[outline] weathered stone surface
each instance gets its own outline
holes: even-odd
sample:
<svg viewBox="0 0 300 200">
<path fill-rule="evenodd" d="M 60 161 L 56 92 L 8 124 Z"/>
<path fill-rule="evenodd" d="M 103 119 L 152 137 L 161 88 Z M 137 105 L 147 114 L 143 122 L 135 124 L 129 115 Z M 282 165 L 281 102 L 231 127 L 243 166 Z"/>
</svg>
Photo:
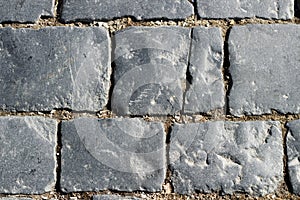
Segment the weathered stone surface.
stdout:
<svg viewBox="0 0 300 200">
<path fill-rule="evenodd" d="M 265 0 L 261 1 L 257 0 L 225 0 L 221 1 L 217 0 L 197 0 L 198 15 L 203 18 L 211 18 L 215 19 L 222 18 L 248 18 L 257 17 L 269 19 L 289 19 L 293 18 L 294 14 L 294 0 Z"/>
<path fill-rule="evenodd" d="M 33 200 L 30 198 L 22 198 L 8 197 L 2 197 L 4 198 L 0 198 L 0 200 Z"/>
<path fill-rule="evenodd" d="M 95 195 L 97 196 L 93 196 L 93 200 L 142 200 L 142 199 L 134 197 L 124 197 L 116 195 Z"/>
<path fill-rule="evenodd" d="M 46 16 L 51 17 L 55 15 L 53 13 L 54 9 L 54 4 L 55 0 L 18 0 L 9 1 L 5 0 L 0 0 L 0 22 L 34 22 L 38 20 L 41 16 Z"/>
<path fill-rule="evenodd" d="M 0 120 L 0 178 L 0 193 L 4 193 L 15 194 L 19 193 L 23 194 L 42 193 L 51 191 L 55 185 L 56 171 L 56 162 L 55 158 L 56 154 L 56 144 L 57 122 L 52 119 L 48 119 L 40 117 L 1 117 Z"/>
<path fill-rule="evenodd" d="M 168 114 L 178 113 L 182 108 L 183 90 L 182 85 L 185 81 L 190 42 L 190 29 L 179 27 L 161 27 L 157 28 L 143 27 L 132 27 L 116 33 L 115 37 L 116 45 L 114 64 L 115 68 L 114 81 L 115 79 L 115 85 L 112 96 L 112 110 L 119 115 L 123 115 Z"/>
<path fill-rule="evenodd" d="M 293 192 L 299 195 L 300 193 L 300 142 L 300 120 L 296 120 L 288 123 L 287 126 L 289 130 L 287 137 L 287 149 L 288 165 L 288 169 L 289 179 L 292 186 Z"/>
<path fill-rule="evenodd" d="M 230 92 L 229 100 L 230 112 L 235 115 L 258 115 L 266 113 L 270 113 L 275 110 L 281 113 L 300 113 L 300 103 L 299 99 L 300 93 L 299 83 L 300 79 L 300 67 L 299 62 L 300 52 L 299 39 L 300 26 L 296 25 L 248 25 L 244 26 L 234 27 L 231 31 L 229 38 L 230 69 L 233 85 Z"/>
<path fill-rule="evenodd" d="M 264 195 L 274 191 L 283 179 L 283 152 L 282 137 L 279 122 L 263 122 L 259 121 L 251 122 L 225 122 L 219 121 L 197 124 L 175 125 L 171 134 L 170 159 L 171 169 L 173 173 L 172 179 L 175 192 L 185 194 L 190 194 L 196 192 L 203 192 L 207 193 L 214 192 L 219 192 L 229 194 L 236 192 L 245 192 L 254 195 Z"/>
<path fill-rule="evenodd" d="M 137 190 L 146 191 L 160 191 L 165 178 L 165 135 L 162 123 L 148 123 L 139 119 L 105 119 L 105 120 L 86 118 L 81 118 L 71 121 L 63 122 L 61 130 L 62 134 L 62 159 L 61 182 L 62 190 L 66 192 L 81 191 L 93 191 L 109 189 L 123 191 L 133 191 Z"/>
<path fill-rule="evenodd" d="M 198 27 L 193 29 L 193 34 L 189 68 L 191 79 L 187 86 L 188 89 L 186 94 L 184 111 L 187 113 L 205 113 L 213 110 L 220 109 L 224 107 L 225 93 L 224 88 L 222 71 L 223 57 L 223 41 L 220 28 L 210 28 Z"/>
<path fill-rule="evenodd" d="M 18 29 L 4 28 L 0 30 L 0 108 L 7 110 L 32 111 L 47 111 L 57 108 L 67 108 L 82 111 L 82 110 L 95 111 L 101 110 L 107 103 L 110 80 L 110 42 L 107 31 L 101 28 L 82 28 L 60 27 L 50 27 L 37 30 L 29 29 Z"/>
<path fill-rule="evenodd" d="M 138 20 L 165 18 L 172 19 L 182 19 L 191 16 L 193 13 L 193 8 L 192 4 L 187 1 L 189 0 L 176 0 L 178 1 L 170 0 L 114 0 L 110 1 L 104 0 L 66 0 L 63 2 L 62 19 L 65 21 L 79 21 L 77 20 L 85 21 L 102 20 L 106 20 L 128 16 L 136 18 Z"/>
</svg>

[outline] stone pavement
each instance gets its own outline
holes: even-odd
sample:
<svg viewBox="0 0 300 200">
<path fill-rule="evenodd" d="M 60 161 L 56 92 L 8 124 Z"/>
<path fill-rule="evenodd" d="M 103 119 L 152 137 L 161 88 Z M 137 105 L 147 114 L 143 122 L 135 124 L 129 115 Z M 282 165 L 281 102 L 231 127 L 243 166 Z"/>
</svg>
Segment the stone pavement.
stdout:
<svg viewBox="0 0 300 200">
<path fill-rule="evenodd" d="M 218 1 L 214 0 L 114 0 L 110 1 L 98 0 L 44 0 L 32 1 L 28 0 L 8 1 L 0 0 L 0 200 L 61 199 L 179 199 L 221 198 L 225 194 L 228 198 L 257 197 L 299 198 L 300 192 L 300 85 L 300 23 L 298 7 L 300 1 L 288 0 L 243 1 L 231 0 Z"/>
</svg>

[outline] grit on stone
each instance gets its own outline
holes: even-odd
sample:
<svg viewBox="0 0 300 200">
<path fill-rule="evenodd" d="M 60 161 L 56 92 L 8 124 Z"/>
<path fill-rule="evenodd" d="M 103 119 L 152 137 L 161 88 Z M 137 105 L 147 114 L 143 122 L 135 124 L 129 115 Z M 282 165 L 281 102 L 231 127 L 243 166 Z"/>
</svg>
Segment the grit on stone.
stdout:
<svg viewBox="0 0 300 200">
<path fill-rule="evenodd" d="M 183 19 L 188 17 L 194 14 L 194 9 L 192 4 L 187 0 L 123 0 L 63 0 L 62 19 L 65 21 L 81 21 L 106 20 L 129 16 L 137 19 L 138 20 L 167 18 L 168 19 Z"/>
<path fill-rule="evenodd" d="M 51 191 L 55 185 L 56 173 L 56 141 L 57 127 L 58 123 L 54 120 L 40 117 L 0 117 L 0 170 L 0 193 L 17 194 L 39 194 Z"/>
<path fill-rule="evenodd" d="M 287 145 L 288 169 L 289 179 L 294 193 L 298 195 L 300 195 L 300 144 L 300 120 L 296 120 L 288 123 L 287 126 L 289 130 L 287 137 Z"/>
<path fill-rule="evenodd" d="M 7 197 L 2 197 L 4 198 L 0 198 L 0 200 L 32 200 L 34 199 L 28 198 L 21 198 Z"/>
<path fill-rule="evenodd" d="M 218 19 L 221 18 L 249 18 L 256 17 L 270 19 L 292 19 L 294 16 L 294 0 L 262 0 L 264 1 L 256 0 L 225 0 L 221 1 L 217 0 L 196 0 L 198 13 L 202 18 Z"/>
<path fill-rule="evenodd" d="M 299 35 L 300 29 L 300 25 L 277 25 L 250 25 L 233 27 L 229 36 L 230 72 L 232 79 L 233 85 L 230 92 L 229 101 L 230 112 L 234 115 L 238 116 L 245 115 L 258 115 L 271 113 L 273 109 L 284 114 L 300 112 L 300 100 L 299 102 L 300 90 L 299 84 L 300 78 L 300 67 L 299 63 L 300 51 L 300 40 Z"/>
<path fill-rule="evenodd" d="M 0 30 L 0 106 L 3 110 L 32 111 L 49 111 L 56 108 L 71 109 L 78 111 L 97 111 L 102 109 L 107 103 L 110 84 L 111 65 L 110 60 L 110 39 L 107 31 L 103 28 L 84 28 L 62 27 L 48 27 L 37 30 L 29 29 L 20 29 L 4 28 Z"/>
<path fill-rule="evenodd" d="M 116 195 L 96 195 L 98 196 L 93 196 L 93 200 L 142 200 L 141 198 L 129 197 L 126 196 L 124 197 Z"/>
<path fill-rule="evenodd" d="M 184 113 L 205 113 L 214 110 L 223 108 L 225 103 L 225 94 L 222 71 L 223 57 L 223 41 L 220 28 L 210 28 L 198 27 L 193 29 L 193 34 L 191 50 L 190 54 L 189 67 L 189 72 L 191 76 L 190 84 L 188 83 L 186 95 L 185 100 Z"/>
<path fill-rule="evenodd" d="M 161 190 L 164 180 L 166 171 L 165 166 L 165 135 L 162 123 L 150 122 L 146 122 L 140 119 L 105 119 L 79 118 L 74 120 L 63 122 L 61 127 L 62 139 L 62 157 L 61 180 L 61 189 L 66 192 L 110 190 L 125 191 L 129 192 L 138 190 L 152 192 Z"/>
<path fill-rule="evenodd" d="M 113 112 L 119 115 L 164 115 L 178 113 L 182 109 L 183 91 L 183 86 L 186 80 L 186 74 L 190 44 L 190 33 L 191 29 L 179 27 L 131 27 L 116 33 L 114 38 L 116 46 L 115 50 L 114 67 L 114 79 L 115 85 L 112 96 L 112 108 Z"/>
<path fill-rule="evenodd" d="M 218 121 L 216 122 L 211 122 L 195 124 L 175 125 L 171 134 L 170 155 L 170 162 L 172 173 L 172 181 L 176 193 L 185 194 L 190 194 L 197 192 L 203 193 L 218 192 L 229 194 L 236 192 L 245 192 L 254 195 L 264 195 L 273 192 L 283 179 L 283 153 L 282 136 L 279 122 L 265 122 L 261 121 L 243 122 L 228 122 Z"/>
<path fill-rule="evenodd" d="M 29 22 L 33 23 L 37 21 L 41 16 L 53 17 L 54 5 L 55 0 L 0 0 L 0 23 L 3 22 Z"/>
</svg>

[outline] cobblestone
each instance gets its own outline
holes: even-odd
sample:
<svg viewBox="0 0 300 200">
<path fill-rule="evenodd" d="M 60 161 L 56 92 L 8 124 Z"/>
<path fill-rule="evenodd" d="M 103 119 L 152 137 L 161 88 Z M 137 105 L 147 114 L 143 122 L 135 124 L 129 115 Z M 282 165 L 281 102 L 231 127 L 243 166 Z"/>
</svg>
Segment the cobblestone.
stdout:
<svg viewBox="0 0 300 200">
<path fill-rule="evenodd" d="M 197 191 L 203 193 L 218 192 L 227 194 L 231 194 L 235 192 L 245 192 L 254 195 L 265 195 L 274 191 L 283 179 L 283 149 L 281 131 L 279 122 L 264 122 L 260 121 L 250 122 L 227 122 L 220 121 L 195 124 L 175 125 L 171 134 L 170 157 L 170 161 L 172 173 L 172 180 L 175 192 L 182 194 L 191 194 Z"/>
</svg>

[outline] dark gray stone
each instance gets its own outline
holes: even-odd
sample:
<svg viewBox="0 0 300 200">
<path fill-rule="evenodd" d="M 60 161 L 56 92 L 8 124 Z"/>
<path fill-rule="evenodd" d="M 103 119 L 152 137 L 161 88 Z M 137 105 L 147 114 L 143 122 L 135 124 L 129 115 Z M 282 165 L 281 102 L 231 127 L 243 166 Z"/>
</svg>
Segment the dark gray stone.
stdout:
<svg viewBox="0 0 300 200">
<path fill-rule="evenodd" d="M 33 23 L 38 20 L 41 16 L 52 17 L 54 16 L 54 4 L 55 0 L 33 0 L 35 1 L 29 0 L 14 0 L 10 1 L 6 0 L 0 0 L 0 22 L 31 22 Z"/>
<path fill-rule="evenodd" d="M 191 77 L 190 83 L 187 83 L 187 91 L 185 101 L 185 105 L 184 109 L 185 113 L 205 113 L 214 110 L 223 108 L 225 103 L 225 91 L 224 87 L 222 70 L 223 58 L 223 41 L 220 28 L 210 28 L 198 27 L 193 29 L 193 34 L 191 51 L 189 67 L 189 70 Z"/>
<path fill-rule="evenodd" d="M 112 110 L 119 115 L 141 115 L 152 114 L 161 115 L 178 113 L 182 109 L 183 89 L 183 85 L 185 81 L 190 43 L 190 29 L 179 27 L 161 27 L 157 28 L 143 27 L 133 27 L 117 32 L 115 36 L 116 47 L 114 60 L 115 72 L 114 77 L 115 81 L 115 85 L 112 96 Z"/>
<path fill-rule="evenodd" d="M 287 145 L 288 169 L 289 179 L 292 187 L 293 193 L 300 195 L 300 144 L 300 120 L 296 120 L 296 121 L 289 122 L 287 125 L 288 129 L 289 129 L 287 137 Z"/>
<path fill-rule="evenodd" d="M 260 121 L 250 122 L 229 122 L 217 121 L 197 124 L 175 125 L 171 134 L 170 155 L 170 162 L 172 173 L 172 181 L 176 193 L 187 194 L 191 194 L 195 192 L 206 192 L 204 193 L 217 192 L 231 194 L 235 192 L 245 192 L 254 195 L 264 195 L 273 192 L 283 179 L 283 153 L 282 136 L 279 122 L 264 122 Z"/>
<path fill-rule="evenodd" d="M 110 41 L 107 31 L 101 28 L 82 28 L 60 27 L 50 27 L 37 30 L 29 29 L 18 29 L 4 28 L 0 30 L 0 107 L 4 110 L 33 111 L 47 111 L 57 108 L 64 108 L 73 109 L 79 111 L 97 111 L 102 109 L 107 104 L 110 82 L 111 65 L 110 60 Z"/>
<path fill-rule="evenodd" d="M 268 113 L 272 113 L 272 109 L 280 113 L 300 113 L 300 103 L 299 99 L 300 93 L 299 83 L 300 79 L 300 67 L 299 62 L 300 54 L 299 37 L 300 25 L 250 25 L 234 27 L 230 32 L 229 41 L 230 65 L 230 69 L 233 85 L 230 92 L 229 100 L 230 112 L 236 116 L 247 115 L 258 115 Z"/>
<path fill-rule="evenodd" d="M 264 1 L 256 0 L 225 0 L 221 1 L 217 0 L 197 0 L 198 15 L 203 18 L 211 18 L 215 19 L 224 18 L 249 18 L 256 17 L 270 19 L 292 19 L 294 16 L 294 0 L 262 0 Z"/>
<path fill-rule="evenodd" d="M 104 119 L 106 120 L 87 118 L 80 118 L 74 120 L 62 123 L 62 155 L 61 186 L 63 191 L 67 192 L 90 191 L 106 190 L 108 189 L 122 191 L 150 191 L 148 192 L 160 191 L 165 177 L 165 135 L 162 123 L 148 123 L 140 119 Z"/>
<path fill-rule="evenodd" d="M 57 127 L 58 123 L 54 120 L 40 117 L 1 117 L 0 120 L 0 177 L 0 193 L 19 194 L 17 193 L 26 194 L 38 194 L 48 192 L 54 189 L 56 178 L 56 141 Z"/>
<path fill-rule="evenodd" d="M 116 195 L 95 195 L 97 196 L 93 196 L 93 200 L 142 200 L 141 198 L 131 197 L 124 197 Z"/>
<path fill-rule="evenodd" d="M 61 16 L 64 21 L 79 21 L 77 20 L 85 21 L 102 20 L 106 20 L 128 16 L 136 18 L 137 20 L 154 19 L 168 18 L 169 19 L 182 19 L 191 16 L 193 13 L 193 5 L 186 0 L 122 0 L 64 0 L 63 3 L 62 16 Z"/>
</svg>

